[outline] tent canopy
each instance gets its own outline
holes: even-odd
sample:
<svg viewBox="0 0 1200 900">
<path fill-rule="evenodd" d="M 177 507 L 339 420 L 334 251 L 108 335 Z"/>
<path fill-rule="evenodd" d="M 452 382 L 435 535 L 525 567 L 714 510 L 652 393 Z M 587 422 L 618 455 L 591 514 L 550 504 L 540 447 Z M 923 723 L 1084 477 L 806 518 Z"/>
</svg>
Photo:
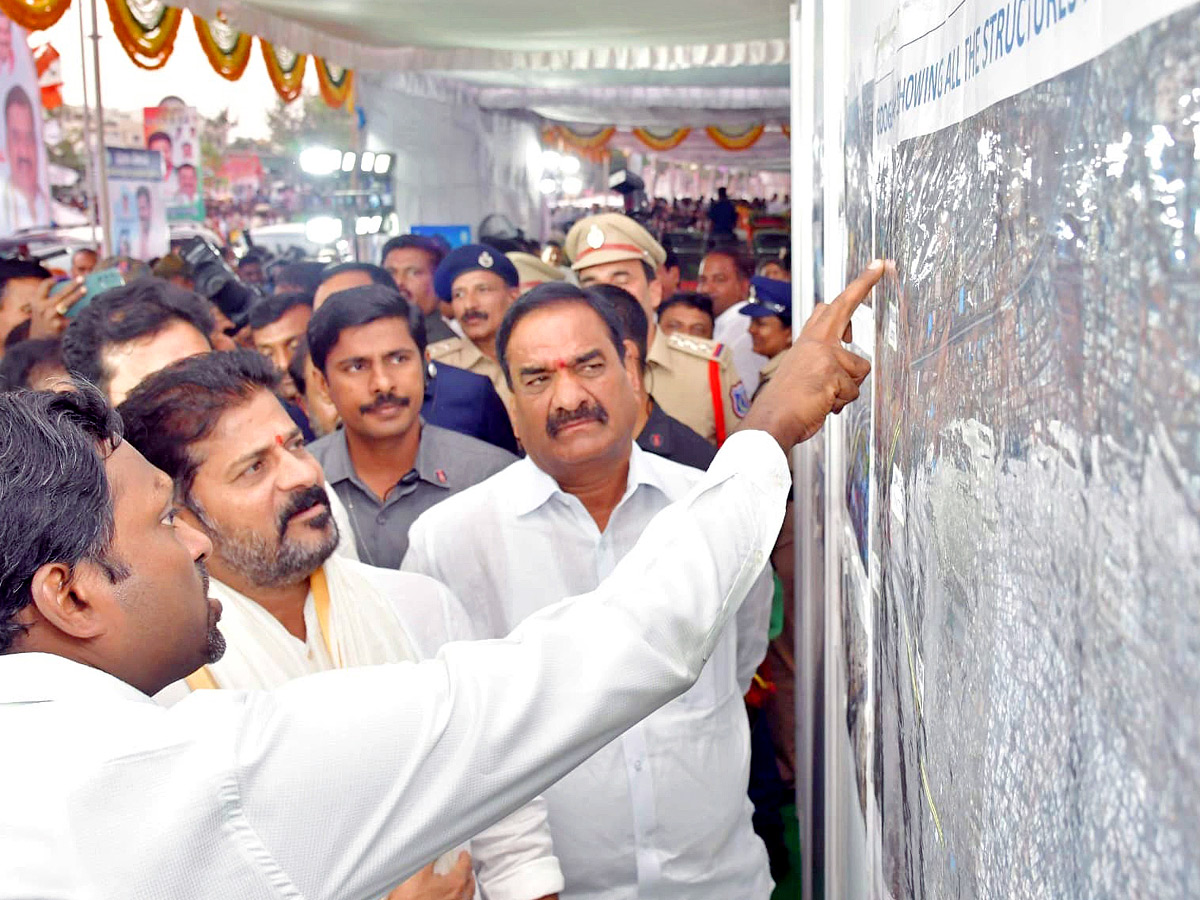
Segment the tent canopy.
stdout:
<svg viewBox="0 0 1200 900">
<path fill-rule="evenodd" d="M 405 89 L 413 84 L 402 76 L 418 74 L 430 89 L 457 93 L 485 110 L 530 110 L 546 119 L 570 123 L 677 127 L 788 121 L 788 0 L 755 0 L 750 4 L 724 0 L 607 0 L 602 4 L 549 4 L 542 0 L 388 0 L 321 0 L 183 0 L 183 5 L 205 18 L 215 18 L 219 9 L 231 25 L 298 52 L 316 53 L 335 63 L 359 71 L 400 75 Z"/>
</svg>

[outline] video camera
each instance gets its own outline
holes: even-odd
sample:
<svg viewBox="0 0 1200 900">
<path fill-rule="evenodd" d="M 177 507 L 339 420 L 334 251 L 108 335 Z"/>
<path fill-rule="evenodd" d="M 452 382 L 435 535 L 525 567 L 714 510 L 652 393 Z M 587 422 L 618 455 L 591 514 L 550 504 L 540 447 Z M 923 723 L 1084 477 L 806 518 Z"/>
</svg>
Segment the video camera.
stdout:
<svg viewBox="0 0 1200 900">
<path fill-rule="evenodd" d="M 201 236 L 196 236 L 181 242 L 178 253 L 193 271 L 194 291 L 214 302 L 239 330 L 246 324 L 251 306 L 261 296 L 258 291 L 242 283 L 211 243 Z"/>
</svg>

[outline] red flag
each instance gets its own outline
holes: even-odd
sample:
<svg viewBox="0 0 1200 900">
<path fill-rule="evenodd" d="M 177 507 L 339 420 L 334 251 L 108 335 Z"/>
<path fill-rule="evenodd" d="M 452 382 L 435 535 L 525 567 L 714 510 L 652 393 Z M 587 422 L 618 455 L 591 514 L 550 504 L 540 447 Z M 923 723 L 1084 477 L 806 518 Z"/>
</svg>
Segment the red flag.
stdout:
<svg viewBox="0 0 1200 900">
<path fill-rule="evenodd" d="M 40 88 L 43 108 L 48 110 L 60 107 L 63 103 L 61 94 L 62 78 L 59 52 L 48 43 L 36 48 L 33 55 Z"/>
</svg>

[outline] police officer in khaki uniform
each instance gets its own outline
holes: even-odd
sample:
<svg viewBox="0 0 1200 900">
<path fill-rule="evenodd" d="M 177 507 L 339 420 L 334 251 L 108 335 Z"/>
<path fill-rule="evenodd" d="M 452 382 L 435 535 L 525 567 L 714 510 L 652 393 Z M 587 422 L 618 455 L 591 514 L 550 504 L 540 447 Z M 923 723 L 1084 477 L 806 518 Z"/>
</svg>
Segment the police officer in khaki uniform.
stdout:
<svg viewBox="0 0 1200 900">
<path fill-rule="evenodd" d="M 448 254 L 435 271 L 434 288 L 439 297 L 453 306 L 456 319 L 461 325 L 467 337 L 446 339 L 429 345 L 426 352 L 431 360 L 471 371 L 488 377 L 508 409 L 511 393 L 496 357 L 495 338 L 504 314 L 519 295 L 519 277 L 516 266 L 502 253 L 481 243 L 459 247 Z"/>
<path fill-rule="evenodd" d="M 525 294 L 534 287 L 547 282 L 560 282 L 567 280 L 567 273 L 563 270 L 547 263 L 533 254 L 516 251 L 505 254 L 518 270 L 520 295 Z"/>
<path fill-rule="evenodd" d="M 655 327 L 654 311 L 663 296 L 657 272 L 667 258 L 663 247 L 639 224 L 623 214 L 607 213 L 580 219 L 569 232 L 564 249 L 583 286 L 607 282 L 626 289 L 641 302 L 651 322 L 650 348 L 647 354 L 647 387 L 654 400 L 671 416 L 679 420 L 718 446 L 736 427 L 749 408 L 749 396 L 737 376 L 729 349 L 713 341 L 681 334 L 667 336 Z"/>
<path fill-rule="evenodd" d="M 775 373 L 792 341 L 791 285 L 787 282 L 755 275 L 751 280 L 748 302 L 739 310 L 741 315 L 750 317 L 749 330 L 752 339 L 754 352 L 768 358 L 760 372 L 760 381 L 756 394 Z"/>
</svg>

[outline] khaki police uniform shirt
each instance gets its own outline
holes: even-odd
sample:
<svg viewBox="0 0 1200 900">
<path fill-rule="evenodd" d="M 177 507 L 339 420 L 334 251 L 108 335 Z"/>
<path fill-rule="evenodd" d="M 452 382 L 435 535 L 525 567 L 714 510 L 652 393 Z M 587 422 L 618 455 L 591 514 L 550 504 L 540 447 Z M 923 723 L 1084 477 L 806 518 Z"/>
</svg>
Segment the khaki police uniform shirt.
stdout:
<svg viewBox="0 0 1200 900">
<path fill-rule="evenodd" d="M 760 371 L 759 384 L 754 394 L 755 398 L 768 381 L 769 381 L 781 364 L 787 351 L 785 350 L 770 358 Z"/>
<path fill-rule="evenodd" d="M 427 349 L 431 359 L 442 363 L 471 371 L 489 378 L 507 409 L 511 408 L 512 393 L 507 384 L 500 364 L 482 353 L 469 339 L 456 337 L 430 344 Z"/>
<path fill-rule="evenodd" d="M 719 406 L 724 422 L 724 438 L 732 433 L 749 409 L 749 397 L 735 370 L 729 348 L 710 340 L 681 334 L 668 335 L 657 329 L 654 340 L 647 354 L 647 388 L 654 399 L 667 414 L 680 421 L 714 444 L 718 442 L 717 417 L 717 400 L 714 395 L 709 368 L 715 363 L 718 375 Z"/>
</svg>

